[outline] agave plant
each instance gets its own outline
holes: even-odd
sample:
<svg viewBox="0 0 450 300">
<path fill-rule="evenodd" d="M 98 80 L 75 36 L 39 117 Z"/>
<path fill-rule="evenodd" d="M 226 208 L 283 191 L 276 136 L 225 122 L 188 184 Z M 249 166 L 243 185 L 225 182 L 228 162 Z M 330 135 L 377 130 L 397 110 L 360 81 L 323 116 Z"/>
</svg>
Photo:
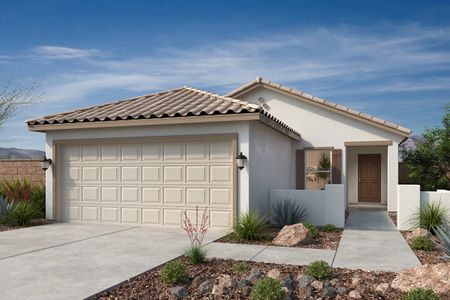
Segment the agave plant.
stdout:
<svg viewBox="0 0 450 300">
<path fill-rule="evenodd" d="M 450 261 L 450 225 L 446 222 L 445 221 L 442 225 L 438 226 L 435 227 L 434 230 L 437 236 L 441 242 L 442 244 L 438 246 L 443 249 L 446 254 L 446 258 Z"/>
<path fill-rule="evenodd" d="M 6 198 L 2 196 L 0 196 L 0 224 L 5 223 L 7 220 L 8 215 L 13 211 L 16 205 L 15 205 L 14 201 L 12 201 L 8 202 Z"/>
<path fill-rule="evenodd" d="M 281 228 L 287 225 L 297 224 L 302 222 L 308 214 L 307 212 L 307 208 L 303 206 L 300 202 L 290 199 L 280 200 L 274 203 L 272 207 L 273 209 L 272 221 L 276 226 Z"/>
</svg>

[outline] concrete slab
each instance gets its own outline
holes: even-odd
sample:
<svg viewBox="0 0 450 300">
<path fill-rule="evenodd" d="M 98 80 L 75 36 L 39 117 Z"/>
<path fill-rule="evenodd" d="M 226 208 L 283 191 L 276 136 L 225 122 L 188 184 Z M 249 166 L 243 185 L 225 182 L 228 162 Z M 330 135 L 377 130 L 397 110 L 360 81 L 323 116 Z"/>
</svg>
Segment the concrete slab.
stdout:
<svg viewBox="0 0 450 300">
<path fill-rule="evenodd" d="M 250 260 L 267 247 L 268 246 L 256 245 L 237 244 L 223 243 L 219 243 L 215 242 L 207 245 L 208 253 L 208 257 L 212 258 L 212 257 L 224 259 L 245 260 Z"/>
<path fill-rule="evenodd" d="M 339 267 L 372 271 L 399 271 L 403 269 L 421 266 L 420 262 L 408 245 L 389 217 L 385 210 L 373 208 L 351 208 L 349 212 L 349 217 L 334 259 L 333 267 Z"/>
<path fill-rule="evenodd" d="M 325 261 L 331 265 L 335 254 L 334 250 L 313 249 L 303 248 L 296 248 L 269 246 L 257 255 L 252 259 L 253 261 L 271 263 L 285 264 L 296 265 L 307 265 L 312 262 L 317 260 L 321 260 Z"/>
<path fill-rule="evenodd" d="M 0 278 L 2 278 L 2 299 L 82 299 L 121 282 L 177 257 L 189 244 L 186 234 L 179 228 L 169 229 L 163 228 L 137 227 L 119 231 L 116 226 L 94 225 L 90 225 L 56 224 L 37 227 L 35 231 L 37 235 L 42 234 L 50 242 L 46 245 L 42 244 L 42 248 L 24 254 L 20 251 L 15 255 L 0 259 Z M 2 243 L 12 243 L 18 241 L 26 246 L 27 236 L 31 244 L 35 239 L 29 236 L 29 232 L 18 230 L 14 234 L 8 233 L 8 238 L 2 237 Z M 206 242 L 210 242 L 222 236 L 223 232 L 210 231 L 206 237 Z M 66 237 L 61 240 L 72 242 L 58 245 L 61 227 L 66 227 Z M 110 232 L 96 237 L 99 232 Z M 92 235 L 85 234 L 92 229 Z M 51 244 L 52 237 L 54 233 L 54 240 Z M 44 247 L 50 244 L 51 247 Z"/>
</svg>

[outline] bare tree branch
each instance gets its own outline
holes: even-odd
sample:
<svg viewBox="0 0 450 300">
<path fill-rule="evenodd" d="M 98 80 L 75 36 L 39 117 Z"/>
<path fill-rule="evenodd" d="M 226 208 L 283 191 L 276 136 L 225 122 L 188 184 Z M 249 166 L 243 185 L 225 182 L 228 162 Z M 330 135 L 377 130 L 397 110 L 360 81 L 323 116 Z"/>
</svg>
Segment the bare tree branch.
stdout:
<svg viewBox="0 0 450 300">
<path fill-rule="evenodd" d="M 0 87 L 0 128 L 7 119 L 11 117 L 27 105 L 35 104 L 40 100 L 40 96 L 37 91 L 38 87 L 36 83 L 33 83 L 29 85 L 25 85 L 11 81 Z"/>
</svg>

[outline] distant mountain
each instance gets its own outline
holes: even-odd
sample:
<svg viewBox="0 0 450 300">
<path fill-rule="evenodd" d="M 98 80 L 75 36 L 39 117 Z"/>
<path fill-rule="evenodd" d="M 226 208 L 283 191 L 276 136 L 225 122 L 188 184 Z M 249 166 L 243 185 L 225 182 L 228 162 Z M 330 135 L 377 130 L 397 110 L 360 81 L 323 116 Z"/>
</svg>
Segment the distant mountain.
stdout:
<svg viewBox="0 0 450 300">
<path fill-rule="evenodd" d="M 1 148 L 0 146 L 0 159 L 39 159 L 46 155 L 44 151 L 30 149 L 8 148 Z"/>
</svg>

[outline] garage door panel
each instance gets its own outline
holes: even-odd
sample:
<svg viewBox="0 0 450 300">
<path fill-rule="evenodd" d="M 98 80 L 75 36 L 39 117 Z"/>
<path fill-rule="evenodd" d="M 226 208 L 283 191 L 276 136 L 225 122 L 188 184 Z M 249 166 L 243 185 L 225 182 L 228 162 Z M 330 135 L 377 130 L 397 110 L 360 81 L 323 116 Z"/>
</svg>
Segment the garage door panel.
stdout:
<svg viewBox="0 0 450 300">
<path fill-rule="evenodd" d="M 64 221 L 75 222 L 139 224 L 180 226 L 185 209 L 191 217 L 198 205 L 201 209 L 208 207 L 209 215 L 215 219 L 210 221 L 212 226 L 223 227 L 232 227 L 233 205 L 233 152 L 229 141 L 194 141 L 126 143 L 84 144 L 78 145 L 72 144 L 62 146 L 60 152 L 64 162 L 60 166 L 62 174 L 58 189 L 63 189 L 60 193 L 61 217 Z"/>
</svg>

